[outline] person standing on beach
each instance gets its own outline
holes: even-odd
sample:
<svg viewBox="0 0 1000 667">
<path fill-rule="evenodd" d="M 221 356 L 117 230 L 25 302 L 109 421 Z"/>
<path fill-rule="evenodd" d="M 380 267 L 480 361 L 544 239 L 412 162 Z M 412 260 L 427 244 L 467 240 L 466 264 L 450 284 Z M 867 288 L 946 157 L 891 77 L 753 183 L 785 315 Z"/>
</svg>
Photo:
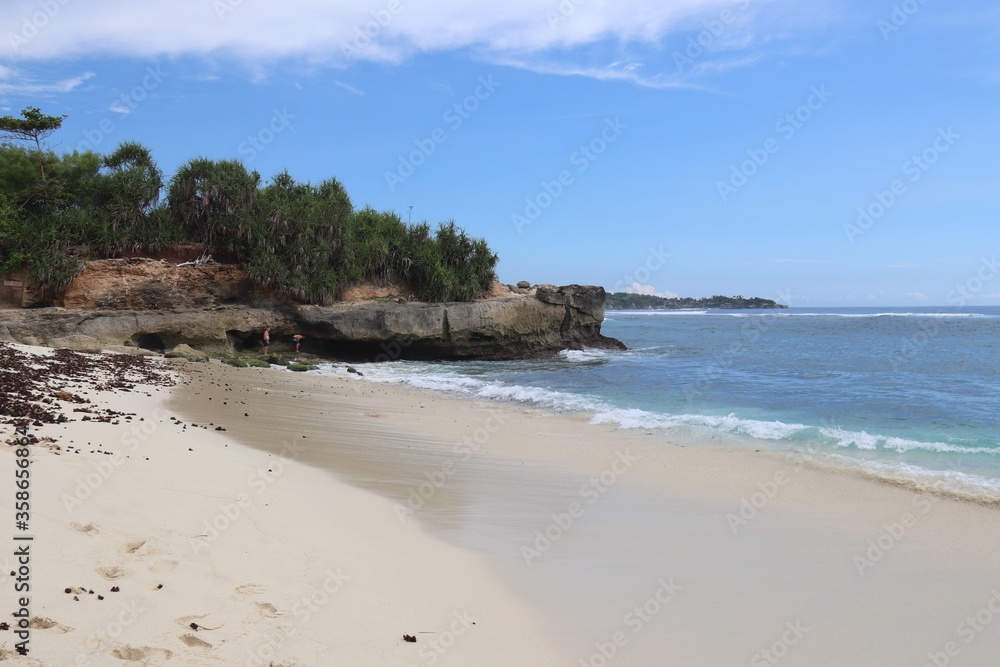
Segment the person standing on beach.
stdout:
<svg viewBox="0 0 1000 667">
<path fill-rule="evenodd" d="M 300 344 L 302 339 L 304 339 L 304 336 L 300 334 L 295 334 L 293 338 L 295 342 L 295 351 L 297 355 L 300 351 Z"/>
<path fill-rule="evenodd" d="M 270 336 L 269 331 L 270 333 L 270 328 L 265 328 L 263 335 L 264 353 L 265 355 L 269 354 Z"/>
</svg>

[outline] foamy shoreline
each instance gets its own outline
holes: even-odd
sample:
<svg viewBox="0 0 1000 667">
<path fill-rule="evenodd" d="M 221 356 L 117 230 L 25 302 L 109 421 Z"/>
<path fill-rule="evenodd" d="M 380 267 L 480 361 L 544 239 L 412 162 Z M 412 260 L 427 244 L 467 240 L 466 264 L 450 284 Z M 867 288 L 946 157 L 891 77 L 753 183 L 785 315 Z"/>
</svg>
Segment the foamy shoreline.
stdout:
<svg viewBox="0 0 1000 667">
<path fill-rule="evenodd" d="M 839 449 L 855 445 L 859 453 L 876 449 L 879 442 L 899 453 L 924 448 L 937 453 L 993 453 L 992 449 L 959 447 L 938 442 L 917 442 L 889 436 L 871 435 L 863 431 L 847 431 L 835 426 L 818 426 L 741 418 L 733 414 L 722 416 L 691 414 L 674 415 L 657 413 L 642 409 L 617 407 L 601 399 L 528 385 L 495 384 L 469 377 L 382 374 L 375 377 L 373 381 L 432 391 L 442 396 L 465 400 L 479 400 L 546 411 L 554 414 L 586 416 L 593 423 L 655 435 L 667 442 L 680 439 L 705 447 L 730 447 L 781 459 L 801 460 L 803 464 L 837 473 L 857 476 L 895 486 L 989 507 L 1000 508 L 1000 480 L 961 470 L 935 470 L 916 464 L 868 459 Z M 585 363 L 605 357 L 604 350 L 564 351 L 567 359 Z M 330 364 L 319 371 L 346 378 L 341 366 Z M 818 442 L 808 439 L 792 441 L 788 437 L 804 434 L 835 442 Z M 370 379 L 376 368 L 360 365 Z"/>
</svg>

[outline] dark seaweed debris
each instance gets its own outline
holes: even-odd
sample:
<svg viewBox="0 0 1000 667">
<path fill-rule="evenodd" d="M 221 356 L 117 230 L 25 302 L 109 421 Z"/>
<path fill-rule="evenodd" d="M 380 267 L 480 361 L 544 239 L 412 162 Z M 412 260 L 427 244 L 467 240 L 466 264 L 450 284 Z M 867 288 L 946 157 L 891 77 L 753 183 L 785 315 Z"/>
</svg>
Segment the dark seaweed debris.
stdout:
<svg viewBox="0 0 1000 667">
<path fill-rule="evenodd" d="M 50 424 L 68 421 L 67 412 L 88 412 L 92 421 L 110 422 L 130 415 L 110 409 L 99 409 L 87 398 L 66 390 L 68 384 L 82 385 L 99 391 L 132 392 L 137 384 L 172 386 L 176 384 L 169 373 L 145 357 L 117 354 L 86 354 L 64 349 L 54 350 L 51 355 L 35 356 L 22 352 L 7 344 L 0 342 L 0 422 L 20 426 Z M 69 403 L 88 406 L 67 410 Z"/>
</svg>

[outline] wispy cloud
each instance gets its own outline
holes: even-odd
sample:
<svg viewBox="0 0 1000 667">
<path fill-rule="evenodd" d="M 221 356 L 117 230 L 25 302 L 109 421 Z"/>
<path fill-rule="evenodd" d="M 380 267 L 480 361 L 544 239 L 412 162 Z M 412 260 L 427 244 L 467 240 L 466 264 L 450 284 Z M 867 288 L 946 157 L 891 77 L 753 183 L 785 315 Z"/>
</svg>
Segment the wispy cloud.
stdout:
<svg viewBox="0 0 1000 667">
<path fill-rule="evenodd" d="M 906 296 L 922 301 L 927 301 L 929 297 L 923 293 L 917 292 L 911 292 L 906 294 Z"/>
<path fill-rule="evenodd" d="M 49 96 L 47 95 L 69 93 L 94 76 L 94 72 L 86 72 L 78 76 L 51 82 L 42 82 L 32 79 L 19 77 L 8 68 L 4 68 L 7 73 L 0 73 L 3 79 L 0 83 L 0 94 L 20 96 Z"/>
<path fill-rule="evenodd" d="M 830 260 L 804 259 L 781 258 L 783 259 L 772 259 L 764 260 L 765 263 L 795 263 L 818 264 L 833 264 L 837 262 Z"/>
<path fill-rule="evenodd" d="M 50 60 L 93 54 L 145 58 L 186 56 L 235 57 L 252 66 L 290 59 L 322 66 L 343 66 L 358 61 L 398 62 L 415 54 L 465 50 L 471 57 L 548 74 L 588 77 L 606 81 L 623 81 L 651 88 L 691 87 L 699 79 L 754 64 L 763 56 L 746 52 L 767 43 L 773 28 L 795 9 L 794 0 L 753 0 L 752 6 L 683 73 L 678 72 L 667 44 L 674 37 L 677 44 L 705 30 L 705 23 L 741 5 L 733 0 L 673 0 L 659 4 L 643 0 L 618 0 L 614 3 L 548 0 L 507 0 L 502 3 L 442 2 L 418 6 L 402 2 L 393 13 L 384 0 L 359 0 L 349 3 L 326 3 L 315 0 L 288 0 L 279 7 L 232 0 L 176 0 L 170 3 L 136 3 L 131 0 L 104 0 L 99 3 L 66 3 L 44 27 L 44 35 L 25 41 L 14 55 L 23 60 Z M 37 0 L 9 0 L 0 7 L 0 25 L 16 26 L 37 11 Z M 594 51 L 607 55 L 595 62 Z"/>
<path fill-rule="evenodd" d="M 364 96 L 365 94 L 364 92 L 348 84 L 344 83 L 340 81 L 334 81 L 334 84 L 342 88 L 355 95 Z"/>
</svg>

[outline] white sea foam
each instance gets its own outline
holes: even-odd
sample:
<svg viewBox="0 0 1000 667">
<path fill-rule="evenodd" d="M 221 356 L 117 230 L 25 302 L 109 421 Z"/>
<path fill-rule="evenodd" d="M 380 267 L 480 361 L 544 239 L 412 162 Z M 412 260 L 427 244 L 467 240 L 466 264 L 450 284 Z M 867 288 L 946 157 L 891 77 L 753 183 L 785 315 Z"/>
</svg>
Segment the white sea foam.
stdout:
<svg viewBox="0 0 1000 667">
<path fill-rule="evenodd" d="M 583 350 L 563 350 L 558 353 L 557 358 L 572 362 L 584 363 L 605 362 L 608 358 L 608 353 L 606 350 L 594 349 L 585 349 Z"/>
<path fill-rule="evenodd" d="M 924 442 L 895 437 L 869 434 L 865 431 L 847 431 L 838 427 L 819 429 L 821 435 L 834 440 L 837 447 L 846 448 L 854 447 L 864 450 L 890 450 L 902 453 L 913 451 L 921 451 L 945 453 L 1000 455 L 1000 448 L 980 447 L 969 447 L 939 442 Z"/>
<path fill-rule="evenodd" d="M 705 315 L 709 311 L 705 310 L 671 309 L 664 309 L 660 310 L 616 310 L 612 312 L 630 315 Z"/>
<path fill-rule="evenodd" d="M 865 475 L 896 484 L 905 483 L 919 491 L 943 493 L 978 502 L 1000 503 L 1000 479 L 986 477 L 960 471 L 937 471 L 902 462 L 891 462 L 860 460 L 849 456 L 830 454 L 825 458 L 838 467 L 862 471 Z"/>
<path fill-rule="evenodd" d="M 547 410 L 591 414 L 593 424 L 615 424 L 624 429 L 645 429 L 663 433 L 680 431 L 698 439 L 711 433 L 774 443 L 772 447 L 781 450 L 818 438 L 819 449 L 810 446 L 810 457 L 833 462 L 836 466 L 852 468 L 878 478 L 911 485 L 919 489 L 953 493 L 977 500 L 1000 501 L 1000 480 L 978 476 L 969 472 L 929 470 L 898 461 L 872 461 L 867 459 L 883 451 L 887 453 L 931 456 L 938 454 L 998 456 L 1000 448 L 976 447 L 940 442 L 925 442 L 834 427 L 816 427 L 802 424 L 744 418 L 735 413 L 723 415 L 677 414 L 616 406 L 599 397 L 538 387 L 526 386 L 488 379 L 487 375 L 471 377 L 443 365 L 407 362 L 359 365 L 368 381 L 405 383 L 417 387 L 493 401 L 514 402 Z M 559 356 L 569 363 L 589 363 L 607 352 L 586 350 L 564 352 Z M 321 372 L 345 376 L 344 367 L 321 367 Z"/>
</svg>

